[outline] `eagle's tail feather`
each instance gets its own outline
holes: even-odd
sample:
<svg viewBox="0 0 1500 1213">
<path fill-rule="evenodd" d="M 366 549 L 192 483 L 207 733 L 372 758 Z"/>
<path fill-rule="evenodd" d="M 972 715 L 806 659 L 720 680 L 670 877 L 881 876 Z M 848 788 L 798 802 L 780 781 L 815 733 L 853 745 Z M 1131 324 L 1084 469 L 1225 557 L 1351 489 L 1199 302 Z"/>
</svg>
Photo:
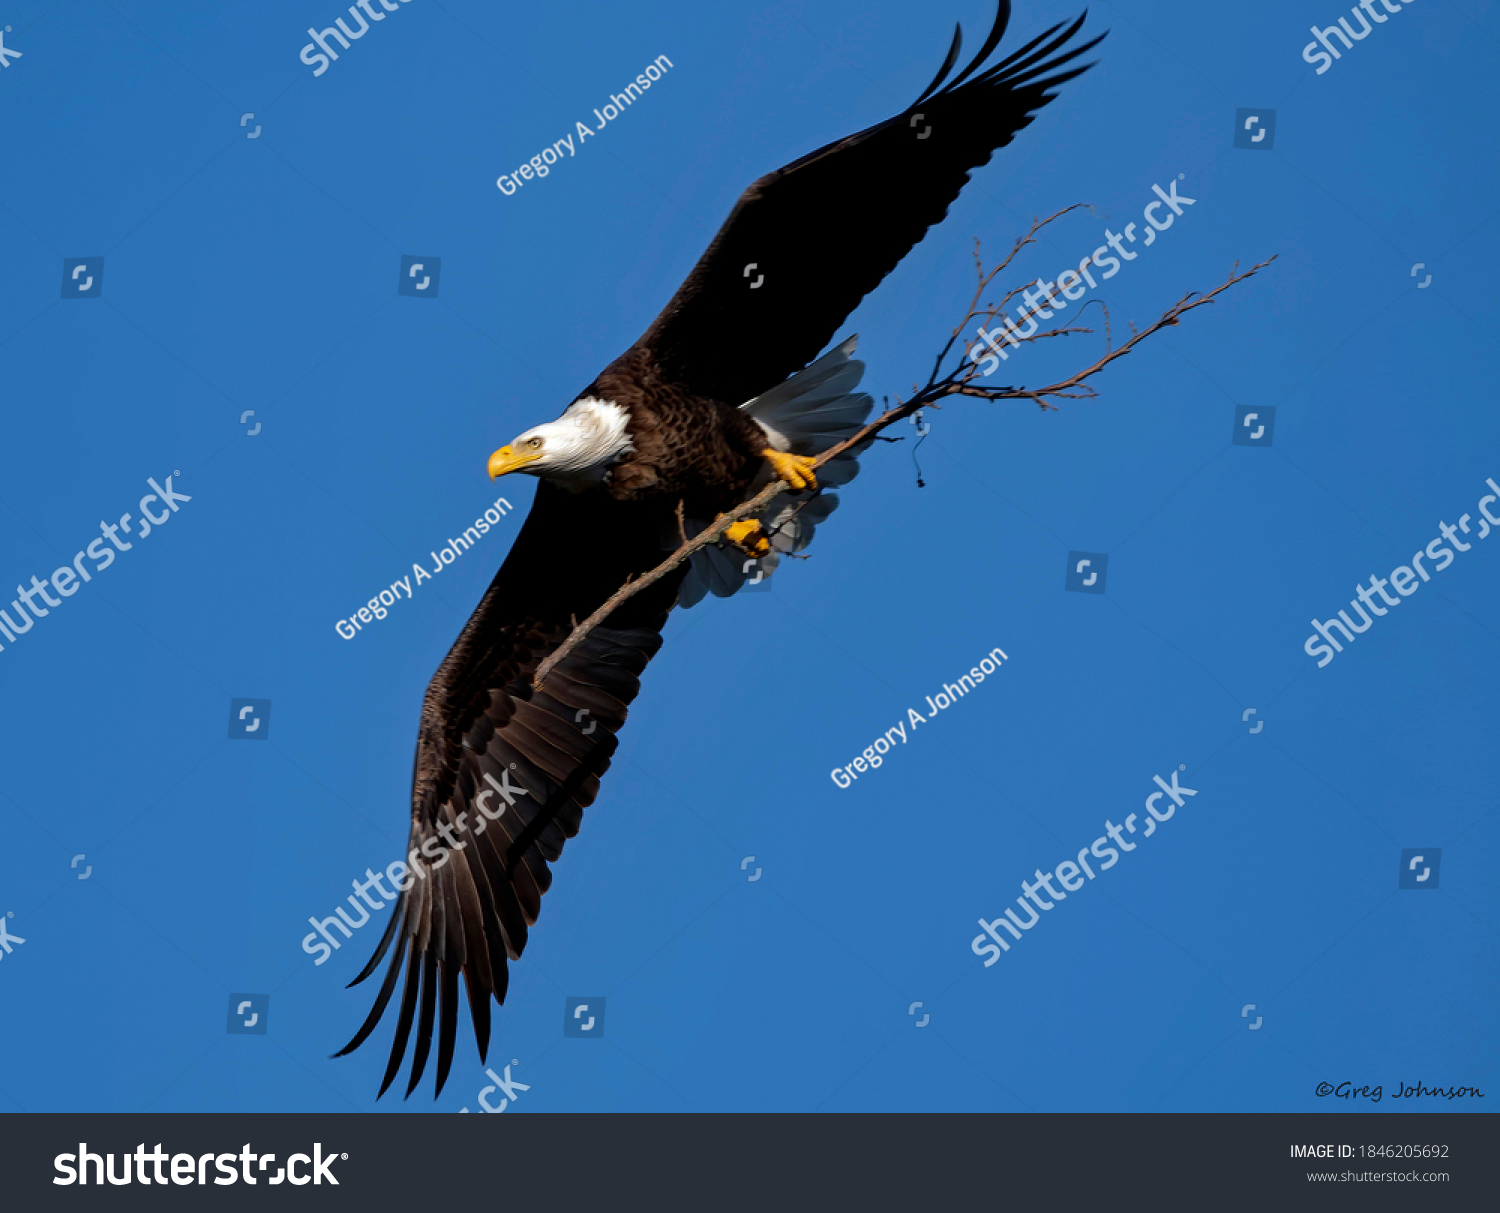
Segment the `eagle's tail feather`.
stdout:
<svg viewBox="0 0 1500 1213">
<path fill-rule="evenodd" d="M 874 404 L 869 394 L 855 391 L 864 372 L 864 363 L 852 357 L 858 346 L 857 334 L 782 383 L 740 407 L 764 429 L 776 449 L 799 455 L 816 455 L 853 434 L 863 426 Z M 857 460 L 864 445 L 841 454 L 817 470 L 820 485 L 832 487 L 848 483 L 858 473 Z"/>
<path fill-rule="evenodd" d="M 711 593 L 719 597 L 731 596 L 747 584 L 756 585 L 776 571 L 784 554 L 802 551 L 811 541 L 816 527 L 838 507 L 838 496 L 821 492 L 811 498 L 778 493 L 759 516 L 771 545 L 770 553 L 754 560 L 736 548 L 723 545 L 713 545 L 700 549 L 690 557 L 690 569 L 679 591 L 679 605 L 690 608 Z M 708 522 L 699 522 L 698 529 L 706 527 Z"/>
<path fill-rule="evenodd" d="M 740 407 L 766 431 L 774 449 L 801 455 L 816 455 L 857 432 L 865 423 L 874 404 L 870 395 L 856 391 L 865 365 L 852 357 L 858 344 L 857 334 L 785 381 Z M 838 498 L 822 491 L 811 499 L 784 493 L 773 498 L 759 516 L 773 549 L 759 560 L 748 559 L 737 549 L 717 544 L 695 552 L 679 594 L 679 604 L 689 608 L 710 593 L 726 598 L 747 584 L 757 584 L 776 570 L 783 555 L 800 551 L 811 542 L 815 528 L 837 508 Z M 858 457 L 869 444 L 862 443 L 816 469 L 820 489 L 848 484 L 858 473 Z M 697 530 L 708 524 L 699 520 Z"/>
</svg>

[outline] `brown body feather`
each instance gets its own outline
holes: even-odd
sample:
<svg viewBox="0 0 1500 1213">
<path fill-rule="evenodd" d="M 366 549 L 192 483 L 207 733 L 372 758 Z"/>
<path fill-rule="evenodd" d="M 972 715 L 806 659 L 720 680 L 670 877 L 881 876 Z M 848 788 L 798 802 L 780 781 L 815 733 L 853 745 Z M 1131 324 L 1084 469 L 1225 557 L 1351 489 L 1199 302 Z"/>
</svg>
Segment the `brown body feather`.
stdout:
<svg viewBox="0 0 1500 1213">
<path fill-rule="evenodd" d="M 761 455 L 769 443 L 765 432 L 737 407 L 744 400 L 720 401 L 703 396 L 662 374 L 649 347 L 638 343 L 605 369 L 583 395 L 611 401 L 627 410 L 633 450 L 612 471 L 605 488 L 616 501 L 647 502 L 654 500 L 673 511 L 678 500 L 685 502 L 689 516 L 709 517 L 737 506 L 763 467 Z"/>
</svg>

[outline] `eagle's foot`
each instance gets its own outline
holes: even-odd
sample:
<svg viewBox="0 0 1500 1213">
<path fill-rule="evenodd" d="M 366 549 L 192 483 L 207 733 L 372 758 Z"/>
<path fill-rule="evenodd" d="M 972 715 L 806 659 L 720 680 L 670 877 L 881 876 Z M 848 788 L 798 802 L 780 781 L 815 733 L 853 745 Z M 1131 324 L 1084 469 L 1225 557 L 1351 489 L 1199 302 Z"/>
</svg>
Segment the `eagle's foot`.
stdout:
<svg viewBox="0 0 1500 1213">
<path fill-rule="evenodd" d="M 810 457 L 801 456 L 780 452 L 767 447 L 761 454 L 771 464 L 777 476 L 793 490 L 816 489 L 817 483 L 814 471 L 815 460 Z"/>
<path fill-rule="evenodd" d="M 723 538 L 748 555 L 755 558 L 765 557 L 770 551 L 771 545 L 760 522 L 754 519 L 743 519 L 732 524 L 724 531 Z"/>
</svg>

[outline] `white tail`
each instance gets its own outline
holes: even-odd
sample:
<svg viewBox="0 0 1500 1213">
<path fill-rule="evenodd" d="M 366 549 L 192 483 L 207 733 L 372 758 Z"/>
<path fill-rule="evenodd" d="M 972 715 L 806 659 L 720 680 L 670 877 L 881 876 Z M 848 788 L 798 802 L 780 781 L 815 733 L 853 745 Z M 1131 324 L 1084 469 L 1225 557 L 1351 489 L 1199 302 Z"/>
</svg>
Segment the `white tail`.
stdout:
<svg viewBox="0 0 1500 1213">
<path fill-rule="evenodd" d="M 854 434 L 866 421 L 874 402 L 868 394 L 856 392 L 865 364 L 853 358 L 859 338 L 855 335 L 781 384 L 740 407 L 766 431 L 774 450 L 814 456 Z M 821 491 L 811 498 L 778 493 L 758 516 L 772 543 L 769 555 L 753 560 L 737 549 L 720 543 L 699 550 L 690 557 L 691 567 L 679 593 L 679 604 L 689 608 L 710 593 L 727 598 L 747 583 L 757 583 L 774 572 L 784 554 L 802 551 L 811 541 L 816 527 L 837 508 L 838 497 Z M 858 457 L 868 444 L 860 444 L 817 469 L 820 490 L 849 483 L 858 473 Z M 689 519 L 688 534 L 706 528 L 708 521 Z M 768 465 L 755 487 L 758 492 L 773 474 Z"/>
</svg>

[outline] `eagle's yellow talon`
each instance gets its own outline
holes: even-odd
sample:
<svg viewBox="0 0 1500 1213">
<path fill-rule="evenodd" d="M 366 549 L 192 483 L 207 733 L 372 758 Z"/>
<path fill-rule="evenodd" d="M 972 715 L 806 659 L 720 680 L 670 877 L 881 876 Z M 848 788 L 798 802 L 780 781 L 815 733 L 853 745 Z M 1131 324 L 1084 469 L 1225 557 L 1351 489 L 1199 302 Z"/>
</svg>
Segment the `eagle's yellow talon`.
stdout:
<svg viewBox="0 0 1500 1213">
<path fill-rule="evenodd" d="M 725 531 L 723 537 L 746 554 L 758 558 L 768 554 L 771 546 L 759 521 L 752 519 L 744 519 L 731 524 Z"/>
<path fill-rule="evenodd" d="M 810 457 L 800 456 L 781 452 L 768 448 L 761 453 L 772 466 L 778 477 L 793 490 L 816 489 L 817 483 L 814 471 L 815 460 Z"/>
</svg>

